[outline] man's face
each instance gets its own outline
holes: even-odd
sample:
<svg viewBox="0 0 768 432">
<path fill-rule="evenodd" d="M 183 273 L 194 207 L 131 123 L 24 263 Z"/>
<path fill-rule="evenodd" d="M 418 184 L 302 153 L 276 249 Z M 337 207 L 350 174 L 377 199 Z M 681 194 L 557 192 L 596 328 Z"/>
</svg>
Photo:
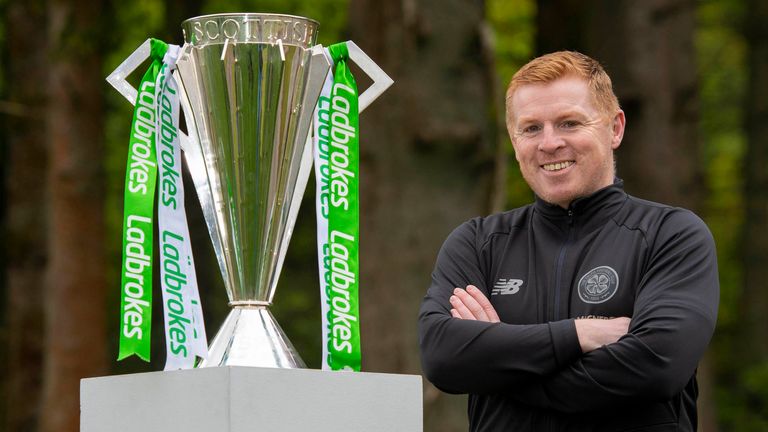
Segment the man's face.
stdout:
<svg viewBox="0 0 768 432">
<path fill-rule="evenodd" d="M 620 145 L 625 125 L 625 117 L 623 111 L 608 116 L 596 107 L 586 81 L 576 77 L 564 77 L 546 84 L 526 84 L 517 89 L 508 103 L 508 128 L 523 177 L 536 194 L 545 201 L 567 208 L 574 199 L 587 195 L 611 184 L 614 178 L 613 151 Z"/>
</svg>

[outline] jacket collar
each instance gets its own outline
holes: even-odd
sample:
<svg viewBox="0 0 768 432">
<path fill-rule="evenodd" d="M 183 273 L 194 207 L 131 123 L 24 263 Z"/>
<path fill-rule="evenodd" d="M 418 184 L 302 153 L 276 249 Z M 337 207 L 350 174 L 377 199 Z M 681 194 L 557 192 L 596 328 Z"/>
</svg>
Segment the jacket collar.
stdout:
<svg viewBox="0 0 768 432">
<path fill-rule="evenodd" d="M 537 213 L 560 226 L 567 225 L 575 226 L 583 232 L 588 232 L 605 224 L 621 207 L 628 196 L 623 188 L 623 181 L 616 177 L 613 184 L 603 188 L 589 195 L 575 199 L 566 209 L 554 204 L 549 203 L 536 196 L 535 207 Z"/>
</svg>

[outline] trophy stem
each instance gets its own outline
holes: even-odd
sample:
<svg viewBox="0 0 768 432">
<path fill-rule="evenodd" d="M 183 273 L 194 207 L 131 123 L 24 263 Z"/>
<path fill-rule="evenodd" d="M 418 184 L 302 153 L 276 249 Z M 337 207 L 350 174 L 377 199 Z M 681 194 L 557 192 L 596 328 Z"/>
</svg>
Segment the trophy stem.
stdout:
<svg viewBox="0 0 768 432">
<path fill-rule="evenodd" d="M 265 305 L 250 305 L 244 306 L 234 305 L 221 328 L 210 345 L 208 359 L 202 361 L 198 367 L 235 366 L 270 367 L 285 368 L 306 368 L 305 364 L 278 324 L 269 310 Z"/>
</svg>

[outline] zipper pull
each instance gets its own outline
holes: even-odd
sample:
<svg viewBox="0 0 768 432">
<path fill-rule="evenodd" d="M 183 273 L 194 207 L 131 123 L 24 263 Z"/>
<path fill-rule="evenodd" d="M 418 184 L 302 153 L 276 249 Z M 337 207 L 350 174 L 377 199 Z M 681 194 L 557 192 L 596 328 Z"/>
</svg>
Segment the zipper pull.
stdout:
<svg viewBox="0 0 768 432">
<path fill-rule="evenodd" d="M 569 209 L 567 212 L 569 226 L 573 224 L 573 210 Z"/>
</svg>

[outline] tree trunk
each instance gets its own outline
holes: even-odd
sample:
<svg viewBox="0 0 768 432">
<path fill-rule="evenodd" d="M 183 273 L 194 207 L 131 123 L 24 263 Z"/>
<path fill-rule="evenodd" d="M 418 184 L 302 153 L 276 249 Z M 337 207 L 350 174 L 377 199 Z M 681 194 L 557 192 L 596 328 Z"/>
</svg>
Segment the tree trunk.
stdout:
<svg viewBox="0 0 768 432">
<path fill-rule="evenodd" d="M 47 86 L 50 99 L 47 114 L 50 168 L 48 174 L 48 191 L 50 202 L 48 293 L 44 299 L 47 316 L 46 355 L 44 379 L 44 399 L 41 431 L 46 432 L 75 432 L 79 430 L 79 379 L 106 372 L 105 331 L 105 296 L 103 214 L 103 134 L 101 97 L 104 87 L 101 67 L 99 35 L 102 5 L 99 0 L 76 1 L 68 0 L 50 0 L 48 5 L 49 19 L 48 37 L 51 54 Z"/>
<path fill-rule="evenodd" d="M 746 316 L 754 336 L 760 336 L 752 340 L 751 347 L 755 357 L 765 361 L 768 357 L 768 341 L 765 336 L 768 332 L 768 319 L 765 314 L 768 309 L 768 292 L 764 288 L 768 275 L 768 244 L 765 240 L 765 225 L 768 220 L 768 149 L 765 145 L 768 141 L 768 55 L 768 29 L 765 24 L 768 17 L 768 3 L 752 0 L 749 7 L 747 38 L 749 46 L 749 78 L 746 110 L 747 152 L 745 158 L 745 201 L 746 205 L 744 246 L 745 304 L 750 305 Z"/>
<path fill-rule="evenodd" d="M 765 407 L 768 402 L 768 393 L 765 389 L 768 358 L 768 316 L 768 292 L 765 287 L 768 276 L 768 243 L 766 239 L 766 222 L 768 218 L 768 150 L 768 55 L 768 4 L 763 1 L 750 0 L 747 7 L 746 38 L 749 49 L 748 60 L 748 85 L 746 93 L 745 126 L 747 137 L 747 148 L 744 160 L 745 186 L 744 191 L 745 213 L 742 244 L 744 282 L 741 302 L 742 306 L 740 340 L 743 354 L 739 359 L 743 383 L 746 387 L 745 406 L 751 407 L 763 426 L 768 423 Z"/>
<path fill-rule="evenodd" d="M 494 168 L 496 137 L 488 59 L 484 42 L 484 6 L 482 2 L 442 1 L 432 0 L 393 2 L 358 0 L 351 3 L 350 25 L 352 37 L 394 80 L 396 84 L 361 116 L 361 317 L 364 369 L 368 371 L 420 373 L 416 319 L 419 305 L 428 285 L 438 249 L 451 230 L 467 218 L 488 213 Z M 428 384 L 425 390 L 425 421 L 427 430 L 451 431 L 466 430 L 466 404 L 464 398 L 444 395 Z"/>
<path fill-rule="evenodd" d="M 45 186 L 46 148 L 44 118 L 47 49 L 45 32 L 41 31 L 40 24 L 46 21 L 45 1 L 40 0 L 7 3 L 5 21 L 8 61 L 5 76 L 9 99 L 2 107 L 7 126 L 5 142 L 8 146 L 5 153 L 7 212 L 3 257 L 6 266 L 7 286 L 5 308 L 5 338 L 3 345 L 7 347 L 7 367 L 3 368 L 5 379 L 4 393 L 5 431 L 37 431 L 39 405 L 41 396 L 43 358 L 45 281 L 44 277 L 47 259 Z"/>
</svg>

